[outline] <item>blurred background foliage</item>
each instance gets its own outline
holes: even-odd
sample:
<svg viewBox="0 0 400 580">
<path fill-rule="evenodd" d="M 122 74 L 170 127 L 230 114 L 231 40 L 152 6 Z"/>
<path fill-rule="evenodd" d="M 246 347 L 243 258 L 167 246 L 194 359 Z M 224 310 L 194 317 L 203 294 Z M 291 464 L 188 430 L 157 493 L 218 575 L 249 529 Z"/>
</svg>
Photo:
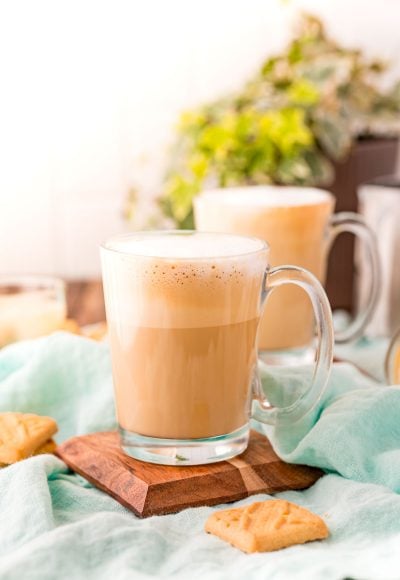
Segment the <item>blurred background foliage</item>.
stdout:
<svg viewBox="0 0 400 580">
<path fill-rule="evenodd" d="M 183 228 L 193 228 L 192 199 L 203 188 L 268 183 L 306 185 L 327 185 L 334 179 L 332 162 L 344 159 L 356 139 L 364 136 L 397 135 L 400 131 L 400 82 L 386 91 L 380 89 L 379 82 L 387 67 L 383 62 L 367 60 L 360 51 L 347 49 L 328 37 L 321 21 L 312 15 L 303 15 L 297 25 L 293 39 L 282 53 L 266 60 L 257 75 L 235 94 L 182 114 L 178 127 L 177 139 L 172 152 L 171 163 L 160 202 L 164 215 L 173 219 L 177 226 Z"/>
</svg>

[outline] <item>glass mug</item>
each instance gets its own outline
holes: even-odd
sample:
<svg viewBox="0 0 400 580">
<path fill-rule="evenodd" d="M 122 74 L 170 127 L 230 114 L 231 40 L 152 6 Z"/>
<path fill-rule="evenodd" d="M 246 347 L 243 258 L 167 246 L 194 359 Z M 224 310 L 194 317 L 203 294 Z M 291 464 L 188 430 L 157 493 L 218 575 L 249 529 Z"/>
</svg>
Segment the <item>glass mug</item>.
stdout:
<svg viewBox="0 0 400 580">
<path fill-rule="evenodd" d="M 128 455 L 148 462 L 171 465 L 196 465 L 224 460 L 242 453 L 248 444 L 252 400 L 256 399 L 254 418 L 262 422 L 295 421 L 310 409 L 318 399 L 328 379 L 332 360 L 333 336 L 330 306 L 323 288 L 314 276 L 301 268 L 286 266 L 269 270 L 269 247 L 263 240 L 234 235 L 185 231 L 163 231 L 134 233 L 115 237 L 106 242 L 101 249 L 103 279 L 111 352 L 116 406 L 122 448 Z M 313 306 L 319 338 L 314 376 L 308 390 L 288 408 L 273 408 L 264 397 L 257 369 L 257 332 L 265 300 L 276 288 L 292 283 L 306 292 Z"/>
<path fill-rule="evenodd" d="M 336 343 L 342 343 L 353 340 L 362 334 L 375 309 L 379 288 L 379 259 L 374 235 L 358 214 L 345 212 L 333 215 L 335 199 L 329 192 L 315 188 L 280 186 L 251 186 L 210 190 L 202 193 L 194 199 L 194 208 L 196 228 L 201 231 L 217 231 L 254 236 L 267 240 L 271 248 L 270 265 L 294 264 L 310 271 L 324 284 L 326 276 L 327 262 L 329 251 L 336 237 L 343 232 L 350 232 L 358 236 L 365 246 L 369 265 L 368 273 L 367 304 L 346 329 L 335 334 Z M 260 355 L 266 362 L 282 364 L 298 362 L 299 358 L 313 356 L 312 342 L 314 334 L 312 312 L 309 301 L 298 289 L 288 287 L 273 296 L 264 313 L 260 328 L 259 341 Z"/>
</svg>

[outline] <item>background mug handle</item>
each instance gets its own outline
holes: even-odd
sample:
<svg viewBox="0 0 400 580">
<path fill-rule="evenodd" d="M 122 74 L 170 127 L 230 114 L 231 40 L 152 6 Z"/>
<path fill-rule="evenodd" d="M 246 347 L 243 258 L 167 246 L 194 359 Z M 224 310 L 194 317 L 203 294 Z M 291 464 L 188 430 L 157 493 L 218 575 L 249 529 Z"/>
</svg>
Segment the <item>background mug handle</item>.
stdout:
<svg viewBox="0 0 400 580">
<path fill-rule="evenodd" d="M 380 263 L 378 249 L 374 233 L 362 217 L 358 214 L 351 212 L 340 212 L 332 216 L 329 227 L 327 252 L 329 252 L 337 236 L 345 232 L 353 234 L 361 240 L 365 247 L 370 268 L 369 281 L 366 306 L 359 311 L 351 323 L 344 329 L 335 333 L 335 341 L 339 344 L 345 343 L 359 338 L 362 334 L 373 315 L 376 307 L 379 296 L 380 282 Z"/>
<path fill-rule="evenodd" d="M 333 356 L 334 336 L 331 309 L 327 296 L 321 284 L 315 276 L 303 268 L 292 266 L 281 266 L 266 272 L 264 279 L 262 301 L 266 300 L 272 292 L 281 286 L 291 284 L 298 286 L 306 292 L 312 304 L 316 325 L 318 338 L 314 371 L 310 386 L 294 403 L 286 407 L 273 407 L 266 398 L 257 371 L 253 385 L 253 392 L 256 403 L 254 407 L 252 417 L 260 422 L 273 425 L 277 419 L 287 419 L 294 422 L 303 416 L 315 406 L 322 394 L 327 384 L 330 374 Z"/>
</svg>

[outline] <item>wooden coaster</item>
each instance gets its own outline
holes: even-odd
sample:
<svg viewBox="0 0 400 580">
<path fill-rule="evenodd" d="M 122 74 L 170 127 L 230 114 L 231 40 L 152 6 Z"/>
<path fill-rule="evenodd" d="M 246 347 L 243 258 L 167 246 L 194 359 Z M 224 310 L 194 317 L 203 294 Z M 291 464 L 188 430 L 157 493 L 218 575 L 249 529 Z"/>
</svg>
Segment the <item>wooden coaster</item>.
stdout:
<svg viewBox="0 0 400 580">
<path fill-rule="evenodd" d="M 120 448 L 119 436 L 117 432 L 103 432 L 72 438 L 58 447 L 56 453 L 72 470 L 80 474 L 98 488 L 109 494 L 140 517 L 145 517 L 177 512 L 190 507 L 219 504 L 236 501 L 254 494 L 263 493 L 271 494 L 286 490 L 308 488 L 323 474 L 320 470 L 311 467 L 288 464 L 280 460 L 273 450 L 267 438 L 252 430 L 248 448 L 243 454 L 230 460 L 202 466 L 163 466 L 142 462 L 129 457 Z"/>
</svg>

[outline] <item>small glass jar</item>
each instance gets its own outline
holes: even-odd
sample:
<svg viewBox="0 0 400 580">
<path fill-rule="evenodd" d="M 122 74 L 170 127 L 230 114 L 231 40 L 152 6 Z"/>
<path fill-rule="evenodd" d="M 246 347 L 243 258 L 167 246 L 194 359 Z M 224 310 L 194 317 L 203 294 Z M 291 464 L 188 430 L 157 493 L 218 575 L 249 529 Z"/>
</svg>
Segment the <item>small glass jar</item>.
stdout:
<svg viewBox="0 0 400 580">
<path fill-rule="evenodd" d="M 17 340 L 30 339 L 45 335 L 62 328 L 66 317 L 66 301 L 65 284 L 61 279 L 53 277 L 36 275 L 0 275 L 0 348 Z"/>
</svg>

